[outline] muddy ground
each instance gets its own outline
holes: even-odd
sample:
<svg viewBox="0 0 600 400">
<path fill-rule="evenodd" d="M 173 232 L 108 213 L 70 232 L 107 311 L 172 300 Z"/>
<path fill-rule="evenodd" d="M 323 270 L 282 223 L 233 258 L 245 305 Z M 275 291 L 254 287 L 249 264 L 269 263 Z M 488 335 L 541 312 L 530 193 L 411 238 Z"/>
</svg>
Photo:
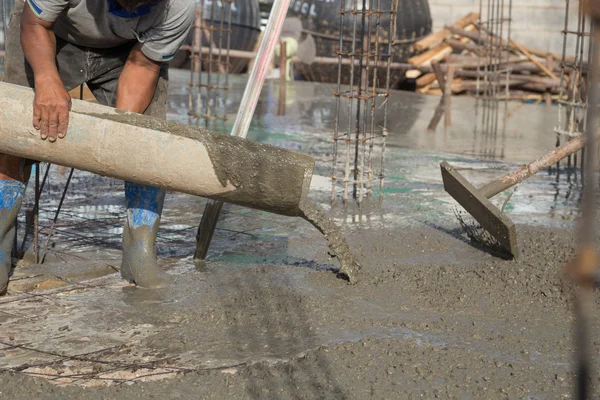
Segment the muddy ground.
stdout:
<svg viewBox="0 0 600 400">
<path fill-rule="evenodd" d="M 454 202 L 443 191 L 438 162 L 448 159 L 455 165 L 479 167 L 492 162 L 495 169 L 462 171 L 476 186 L 509 171 L 537 150 L 554 147 L 554 135 L 542 132 L 542 123 L 551 126 L 555 112 L 532 106 L 514 108 L 513 129 L 493 139 L 463 128 L 472 122 L 466 110 L 453 131 L 421 136 L 439 99 L 395 93 L 391 100 L 395 111 L 388 147 L 383 203 L 361 211 L 334 206 L 330 213 L 343 230 L 362 267 L 362 276 L 354 286 L 335 276 L 339 264 L 330 256 L 324 239 L 308 222 L 226 205 L 206 265 L 195 265 L 191 258 L 197 226 L 205 201 L 191 196 L 168 194 L 157 244 L 160 263 L 176 280 L 173 287 L 155 291 L 136 290 L 118 279 L 123 204 L 121 183 L 77 172 L 51 246 L 50 265 L 18 268 L 9 287 L 10 295 L 0 300 L 0 399 L 266 399 L 309 399 L 500 398 L 541 399 L 570 398 L 573 394 L 573 288 L 562 276 L 562 265 L 573 256 L 580 178 L 574 169 L 547 170 L 520 186 L 507 204 L 506 213 L 517 225 L 522 257 L 518 261 L 503 259 L 468 241 L 453 214 Z M 287 115 L 277 118 L 276 87 L 266 87 L 249 138 L 315 155 L 317 167 L 309 198 L 329 210 L 330 139 L 326 134 L 332 123 L 330 87 L 297 83 Z M 186 74 L 179 80 L 172 76 L 171 119 L 186 120 Z M 53 171 L 48 186 L 56 195 L 42 198 L 41 221 L 51 221 L 66 173 Z M 592 333 L 599 332 L 600 321 L 594 319 Z M 593 345 L 594 355 L 599 352 L 600 338 Z M 459 98 L 454 106 L 466 108 Z"/>
<path fill-rule="evenodd" d="M 154 382 L 140 382 L 96 388 L 58 387 L 44 379 L 8 372 L 0 374 L 0 398 L 72 399 L 85 397 L 89 399 L 186 398 L 354 398 L 568 398 L 573 392 L 571 287 L 563 282 L 560 268 L 572 254 L 573 241 L 571 233 L 550 229 L 519 226 L 524 256 L 518 262 L 498 259 L 471 247 L 460 238 L 431 227 L 383 233 L 366 242 L 357 234 L 351 235 L 350 242 L 364 242 L 359 248 L 370 257 L 361 257 L 365 274 L 362 281 L 353 286 L 335 278 L 334 274 L 302 267 L 305 285 L 286 272 L 296 267 L 281 265 L 232 271 L 207 269 L 201 272 L 213 285 L 233 284 L 235 294 L 213 305 L 213 313 L 205 313 L 203 321 L 193 321 L 189 324 L 215 324 L 220 330 L 243 337 L 245 325 L 259 324 L 264 330 L 264 337 L 245 337 L 250 346 L 268 346 L 272 337 L 274 344 L 283 337 L 300 338 L 307 344 L 315 334 L 313 326 L 331 325 L 334 336 L 356 331 L 358 325 L 366 334 L 361 338 L 346 337 L 342 344 L 309 346 L 285 360 L 265 361 L 179 374 L 175 377 Z M 450 259 L 423 263 L 406 255 L 423 253 L 452 254 L 457 246 L 462 248 L 469 261 L 460 264 Z M 278 275 L 283 284 L 275 286 L 264 285 Z M 301 289 L 306 285 L 313 287 L 316 295 Z M 598 352 L 600 341 L 595 341 L 594 353 Z M 377 247 L 377 256 L 372 256 L 372 247 Z"/>
</svg>

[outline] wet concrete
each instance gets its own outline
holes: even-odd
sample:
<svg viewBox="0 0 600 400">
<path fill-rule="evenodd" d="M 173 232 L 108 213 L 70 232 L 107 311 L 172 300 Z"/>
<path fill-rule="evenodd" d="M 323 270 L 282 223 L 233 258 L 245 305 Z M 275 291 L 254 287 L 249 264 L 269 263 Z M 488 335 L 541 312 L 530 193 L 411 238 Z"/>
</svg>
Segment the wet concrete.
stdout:
<svg viewBox="0 0 600 400">
<path fill-rule="evenodd" d="M 302 217 L 313 225 L 317 230 L 323 234 L 331 251 L 340 263 L 340 267 L 338 272 L 338 276 L 342 277 L 351 283 L 355 283 L 359 278 L 360 266 L 350 248 L 341 230 L 329 216 L 310 201 L 306 200 L 301 204 L 300 208 L 302 213 Z"/>
<path fill-rule="evenodd" d="M 382 203 L 331 207 L 329 169 L 331 110 L 325 106 L 331 86 L 296 83 L 287 116 L 277 116 L 277 86 L 271 82 L 265 89 L 249 138 L 311 154 L 317 161 L 309 198 L 337 222 L 362 268 L 360 281 L 351 286 L 330 272 L 339 268 L 320 232 L 306 221 L 225 204 L 206 264 L 198 267 L 192 261 L 195 233 L 205 201 L 192 196 L 168 193 L 157 242 L 159 263 L 175 280 L 174 286 L 154 291 L 135 289 L 119 279 L 118 274 L 74 279 L 70 286 L 34 293 L 12 293 L 0 303 L 0 397 L 55 399 L 146 398 L 151 394 L 158 398 L 381 398 L 568 398 L 573 393 L 571 285 L 563 280 L 560 267 L 574 254 L 574 227 L 581 186 L 577 170 L 547 170 L 520 185 L 505 210 L 516 224 L 523 256 L 517 262 L 496 258 L 467 239 L 454 216 L 455 203 L 443 191 L 438 162 L 445 159 L 464 169 L 461 174 L 478 186 L 511 170 L 518 161 L 555 144 L 553 135 L 515 136 L 506 142 L 504 163 L 471 158 L 472 130 L 448 142 L 463 144 L 445 149 L 442 136 L 425 151 L 411 136 L 424 117 L 415 117 L 411 101 L 422 115 L 434 110 L 437 102 L 418 95 L 394 93 L 391 102 L 401 102 L 389 140 L 386 184 Z M 57 257 L 81 256 L 95 261 L 118 259 L 123 215 L 121 183 L 77 172 L 51 254 Z M 187 119 L 186 74 L 172 74 L 170 119 Z M 42 220 L 52 216 L 56 195 L 42 198 Z M 480 142 L 479 155 L 500 152 L 499 141 Z M 524 105 L 515 118 L 524 119 L 541 111 Z M 61 173 L 53 171 L 49 187 L 60 191 Z M 532 120 L 523 126 L 536 132 L 539 122 Z M 600 323 L 595 317 L 592 330 L 597 333 Z M 501 204 L 508 193 L 493 201 Z"/>
</svg>

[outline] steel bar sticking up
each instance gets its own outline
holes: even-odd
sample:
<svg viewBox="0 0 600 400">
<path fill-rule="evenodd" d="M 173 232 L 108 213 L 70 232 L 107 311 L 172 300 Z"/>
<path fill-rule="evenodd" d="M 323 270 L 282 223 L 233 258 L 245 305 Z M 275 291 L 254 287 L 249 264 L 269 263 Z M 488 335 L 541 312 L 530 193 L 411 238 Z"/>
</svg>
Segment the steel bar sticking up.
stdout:
<svg viewBox="0 0 600 400">
<path fill-rule="evenodd" d="M 333 204 L 341 189 L 344 203 L 348 202 L 351 193 L 354 200 L 361 204 L 364 198 L 371 198 L 373 191 L 373 182 L 379 181 L 379 198 L 382 199 L 385 174 L 384 167 L 386 140 L 388 132 L 387 124 L 392 46 L 396 36 L 396 20 L 398 9 L 398 0 L 352 0 L 352 2 L 341 0 L 340 5 L 337 91 L 333 94 L 336 98 L 336 111 L 333 141 L 332 190 L 331 199 Z M 346 88 L 342 83 L 346 74 L 350 77 Z"/>
<path fill-rule="evenodd" d="M 193 43 L 191 47 L 190 86 L 188 105 L 189 124 L 221 132 L 226 132 L 227 115 L 225 107 L 229 84 L 230 56 L 232 8 L 233 0 L 211 1 L 201 0 L 196 10 L 196 16 L 193 28 Z M 202 51 L 204 44 L 210 51 Z"/>
<path fill-rule="evenodd" d="M 499 128 L 505 130 L 505 122 L 508 115 L 508 107 L 510 72 L 509 64 L 510 56 L 512 9 L 512 0 L 480 0 L 479 46 L 484 50 L 478 53 L 477 82 L 476 131 L 495 141 Z M 495 158 L 497 154 L 488 154 L 487 156 Z M 501 109 L 503 113 L 501 118 L 500 113 Z"/>
<path fill-rule="evenodd" d="M 565 15 L 563 33 L 563 44 L 561 64 L 560 87 L 560 93 L 558 101 L 558 121 L 555 129 L 556 135 L 556 147 L 560 146 L 561 142 L 583 135 L 586 129 L 586 117 L 588 105 L 587 97 L 589 80 L 588 75 L 588 61 L 591 57 L 593 46 L 592 33 L 592 25 L 589 18 L 585 12 L 584 7 L 587 0 L 565 0 Z M 577 154 L 567 159 L 567 167 L 578 167 Z M 574 27 L 572 21 L 571 12 L 575 5 L 577 9 L 577 19 Z M 582 150 L 580 160 L 582 168 L 585 163 Z"/>
</svg>

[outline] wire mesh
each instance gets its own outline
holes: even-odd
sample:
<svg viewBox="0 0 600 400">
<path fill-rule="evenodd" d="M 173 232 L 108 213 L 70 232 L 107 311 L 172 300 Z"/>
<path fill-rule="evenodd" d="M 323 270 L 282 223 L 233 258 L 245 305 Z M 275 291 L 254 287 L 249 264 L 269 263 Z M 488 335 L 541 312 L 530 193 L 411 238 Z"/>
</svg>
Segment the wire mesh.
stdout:
<svg viewBox="0 0 600 400">
<path fill-rule="evenodd" d="M 382 0 L 359 0 L 341 0 L 339 48 L 337 52 L 338 60 L 337 90 L 334 94 L 336 101 L 336 111 L 333 140 L 332 187 L 331 201 L 334 203 L 340 191 L 345 204 L 349 200 L 351 191 L 352 198 L 361 204 L 363 199 L 372 197 L 373 191 L 373 183 L 378 182 L 379 199 L 382 198 L 385 174 L 385 150 L 387 133 L 388 103 L 390 83 L 390 67 L 398 4 L 398 0 L 385 3 L 390 9 L 382 8 Z M 345 77 L 346 70 L 341 67 L 346 61 L 350 66 L 349 77 Z M 380 82 L 381 70 L 384 70 L 385 81 Z M 350 32 L 350 40 L 345 37 Z M 349 84 L 343 84 L 348 78 Z"/>
<path fill-rule="evenodd" d="M 227 119 L 226 102 L 229 85 L 231 30 L 233 0 L 212 1 L 208 0 L 202 0 L 197 5 L 195 22 L 193 28 L 194 33 L 191 54 L 189 106 L 189 124 L 217 131 L 225 132 Z"/>
<path fill-rule="evenodd" d="M 561 142 L 582 135 L 586 128 L 586 118 L 588 106 L 588 60 L 590 60 L 593 47 L 591 21 L 584 11 L 585 0 L 578 0 L 576 3 L 570 0 L 565 0 L 565 11 L 564 26 L 562 31 L 563 39 L 563 45 L 561 63 L 561 81 L 559 98 L 557 102 L 558 106 L 558 119 L 556 129 L 556 147 L 560 146 Z M 568 167 L 577 166 L 578 162 L 578 154 L 568 157 L 566 161 Z M 576 7 L 576 18 L 572 18 L 572 12 Z M 582 150 L 580 160 L 582 167 L 584 159 Z"/>
</svg>

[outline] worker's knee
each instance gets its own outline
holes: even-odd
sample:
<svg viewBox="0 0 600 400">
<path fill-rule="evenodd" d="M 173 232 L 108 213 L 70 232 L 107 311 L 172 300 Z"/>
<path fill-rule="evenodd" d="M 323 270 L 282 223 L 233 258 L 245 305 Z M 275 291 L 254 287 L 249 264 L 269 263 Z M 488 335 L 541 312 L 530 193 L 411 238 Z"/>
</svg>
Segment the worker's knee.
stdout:
<svg viewBox="0 0 600 400">
<path fill-rule="evenodd" d="M 29 166 L 25 166 L 24 159 L 20 157 L 4 154 L 0 154 L 0 180 L 16 180 L 26 182 L 29 178 L 31 167 Z"/>
</svg>

